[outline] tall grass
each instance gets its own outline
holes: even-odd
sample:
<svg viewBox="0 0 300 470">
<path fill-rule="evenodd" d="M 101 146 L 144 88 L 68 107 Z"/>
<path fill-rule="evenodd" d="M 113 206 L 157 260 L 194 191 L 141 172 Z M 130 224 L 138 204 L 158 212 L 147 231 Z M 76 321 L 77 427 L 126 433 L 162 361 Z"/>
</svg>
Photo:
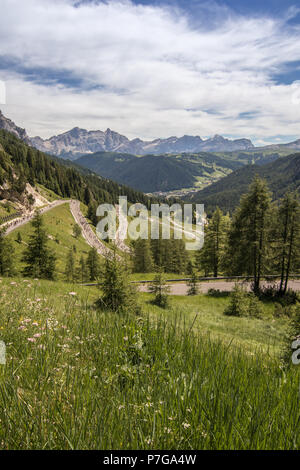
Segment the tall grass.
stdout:
<svg viewBox="0 0 300 470">
<path fill-rule="evenodd" d="M 297 449 L 300 443 L 299 391 L 299 368 L 295 367 L 286 372 L 281 369 L 278 361 L 262 353 L 252 354 L 195 332 L 191 321 L 184 322 L 180 315 L 166 319 L 163 315 L 151 320 L 146 316 L 118 315 L 98 312 L 92 307 L 93 302 L 83 290 L 74 295 L 69 293 L 71 286 L 47 283 L 17 281 L 15 285 L 3 280 L 0 284 L 0 339 L 5 341 L 7 346 L 7 365 L 0 367 L 0 449 Z"/>
</svg>

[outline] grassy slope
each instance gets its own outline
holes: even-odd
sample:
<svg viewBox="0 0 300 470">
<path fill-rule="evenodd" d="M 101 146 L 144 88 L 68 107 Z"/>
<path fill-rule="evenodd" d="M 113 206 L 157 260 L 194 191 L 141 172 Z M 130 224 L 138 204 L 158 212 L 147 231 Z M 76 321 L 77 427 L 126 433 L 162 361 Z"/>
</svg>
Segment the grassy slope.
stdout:
<svg viewBox="0 0 300 470">
<path fill-rule="evenodd" d="M 210 336 L 214 340 L 218 339 L 227 344 L 232 343 L 232 347 L 242 347 L 245 351 L 252 352 L 256 350 L 262 350 L 269 353 L 273 356 L 280 353 L 282 343 L 286 330 L 286 318 L 273 318 L 274 304 L 267 302 L 263 304 L 264 314 L 263 319 L 247 318 L 240 318 L 222 315 L 229 302 L 228 294 L 224 293 L 220 298 L 202 294 L 193 297 L 181 296 L 171 296 L 170 309 L 166 311 L 167 317 L 171 318 L 176 313 L 180 313 L 185 321 L 192 323 L 195 319 L 194 329 L 200 333 Z M 158 313 L 162 311 L 148 303 L 151 299 L 151 295 L 145 293 L 141 295 L 145 311 Z"/>
<path fill-rule="evenodd" d="M 49 247 L 54 250 L 57 257 L 57 261 L 56 263 L 58 279 L 63 279 L 67 255 L 70 247 L 75 246 L 77 251 L 73 253 L 77 262 L 79 261 L 81 256 L 87 257 L 86 256 L 90 248 L 81 235 L 78 240 L 73 237 L 73 229 L 75 222 L 69 208 L 69 204 L 64 204 L 51 210 L 43 215 L 46 230 L 48 234 L 53 239 L 49 239 Z M 15 250 L 18 270 L 22 268 L 21 257 L 32 230 L 31 224 L 28 224 L 11 233 L 8 237 L 12 242 Z M 17 234 L 19 231 L 22 237 L 22 243 L 20 244 L 16 242 Z M 55 240 L 57 235 L 60 242 L 58 245 Z"/>
<path fill-rule="evenodd" d="M 278 361 L 261 352 L 246 354 L 244 346 L 239 350 L 220 342 L 210 340 L 206 331 L 196 326 L 192 329 L 192 313 L 186 320 L 186 328 L 176 313 L 151 310 L 151 323 L 146 313 L 140 318 L 95 312 L 91 304 L 98 294 L 97 290 L 59 283 L 3 279 L 0 285 L 0 334 L 7 346 L 7 366 L 0 366 L 0 448 L 7 449 L 260 449 L 299 449 L 299 368 L 294 367 L 287 375 L 279 367 Z M 222 299 L 207 300 L 202 296 L 188 301 L 200 305 L 202 314 L 207 309 L 221 321 Z M 237 319 L 236 335 L 246 326 Z M 181 309 L 183 300 L 179 299 L 177 307 Z M 69 295 L 74 289 L 78 296 Z M 153 322 L 156 317 L 157 321 L 155 328 Z M 267 334 L 263 340 L 268 343 Z"/>
</svg>

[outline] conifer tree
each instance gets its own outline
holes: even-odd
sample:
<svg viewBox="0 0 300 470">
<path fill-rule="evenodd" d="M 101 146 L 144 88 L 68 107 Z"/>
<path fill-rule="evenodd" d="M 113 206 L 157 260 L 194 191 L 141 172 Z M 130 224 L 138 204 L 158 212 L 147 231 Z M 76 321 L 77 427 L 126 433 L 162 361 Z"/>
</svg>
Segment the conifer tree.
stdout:
<svg viewBox="0 0 300 470">
<path fill-rule="evenodd" d="M 102 294 L 96 303 L 99 308 L 106 310 L 110 310 L 114 312 L 121 312 L 127 311 L 136 312 L 137 310 L 136 293 L 133 286 L 130 284 L 128 274 L 123 263 L 117 259 L 116 253 L 115 251 L 113 257 L 107 258 L 105 261 L 105 266 L 102 274 L 103 278 L 103 282 L 101 286 Z"/>
<path fill-rule="evenodd" d="M 149 292 L 153 294 L 154 294 L 154 298 L 153 303 L 163 308 L 167 307 L 169 303 L 168 294 L 170 290 L 170 288 L 166 283 L 165 275 L 164 274 L 162 268 L 160 268 L 154 279 L 152 283 L 149 287 Z"/>
<path fill-rule="evenodd" d="M 134 272 L 141 273 L 147 273 L 153 271 L 153 261 L 150 246 L 149 240 L 138 239 L 134 243 L 133 264 L 133 268 Z"/>
<path fill-rule="evenodd" d="M 81 228 L 80 227 L 77 223 L 75 223 L 73 229 L 73 236 L 77 239 L 79 238 L 82 232 Z"/>
<path fill-rule="evenodd" d="M 188 295 L 190 296 L 197 295 L 199 291 L 197 283 L 197 275 L 195 270 L 193 270 L 191 275 L 191 279 L 189 280 L 187 284 L 189 287 L 187 294 Z"/>
<path fill-rule="evenodd" d="M 250 186 L 248 193 L 241 198 L 240 205 L 235 212 L 233 218 L 228 238 L 228 247 L 226 263 L 226 270 L 229 275 L 248 275 L 254 277 L 253 290 L 257 295 L 259 292 L 262 275 L 267 273 L 270 266 L 269 239 L 270 231 L 271 209 L 271 195 L 264 180 L 256 177 Z"/>
<path fill-rule="evenodd" d="M 24 276 L 33 277 L 54 280 L 55 264 L 56 259 L 54 253 L 48 248 L 48 238 L 43 225 L 43 219 L 38 211 L 32 220 L 31 224 L 33 228 L 33 232 L 29 239 L 28 246 L 23 255 L 22 260 L 26 265 L 23 271 Z"/>
<path fill-rule="evenodd" d="M 274 271 L 280 272 L 279 294 L 283 295 L 287 292 L 289 277 L 292 270 L 299 268 L 299 264 L 300 258 L 299 254 L 300 250 L 300 206 L 297 194 L 287 193 L 281 202 L 277 211 L 275 220 L 273 250 L 275 254 L 274 259 Z"/>
<path fill-rule="evenodd" d="M 5 238 L 5 231 L 4 229 L 0 229 L 0 275 L 9 277 L 13 275 L 14 273 L 14 250 L 12 245 L 9 240 Z"/>
<path fill-rule="evenodd" d="M 94 281 L 98 279 L 100 274 L 100 266 L 99 257 L 96 248 L 92 247 L 90 250 L 87 257 L 86 264 L 88 275 L 90 281 Z"/>
<path fill-rule="evenodd" d="M 76 270 L 76 277 L 83 283 L 88 280 L 89 275 L 85 260 L 83 256 L 81 256 L 78 266 Z"/>
<path fill-rule="evenodd" d="M 67 257 L 65 271 L 65 277 L 67 281 L 72 281 L 73 283 L 76 278 L 75 262 L 72 248 L 70 248 Z"/>
<path fill-rule="evenodd" d="M 230 219 L 228 215 L 224 215 L 221 210 L 217 207 L 211 219 L 208 223 L 205 228 L 204 246 L 200 251 L 197 259 L 200 265 L 204 270 L 206 275 L 212 273 L 214 277 L 218 277 L 221 268 L 224 260 L 228 233 L 230 223 Z"/>
</svg>

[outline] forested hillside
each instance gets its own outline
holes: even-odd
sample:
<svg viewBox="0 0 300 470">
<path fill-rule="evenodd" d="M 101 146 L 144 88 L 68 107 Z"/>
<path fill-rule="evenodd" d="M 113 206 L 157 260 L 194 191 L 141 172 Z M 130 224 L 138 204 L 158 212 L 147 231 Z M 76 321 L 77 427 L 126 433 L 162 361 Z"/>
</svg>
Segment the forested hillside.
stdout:
<svg viewBox="0 0 300 470">
<path fill-rule="evenodd" d="M 207 212 L 211 212 L 218 206 L 225 211 L 231 211 L 238 205 L 241 195 L 247 192 L 248 186 L 256 175 L 266 179 L 276 201 L 280 198 L 289 190 L 298 190 L 300 186 L 300 152 L 286 157 L 282 157 L 268 164 L 260 166 L 258 165 L 249 165 L 239 169 L 212 185 L 190 196 L 187 196 L 187 199 L 204 204 Z"/>
<path fill-rule="evenodd" d="M 138 190 L 148 193 L 163 191 L 170 191 L 185 188 L 190 188 L 202 182 L 208 184 L 230 173 L 244 164 L 237 160 L 233 160 L 211 154 L 205 153 L 194 154 L 190 153 L 174 155 L 148 155 L 141 157 L 136 157 L 135 155 L 104 152 L 100 152 L 94 154 L 81 157 L 75 162 L 82 166 L 88 168 L 100 175 L 130 186 Z"/>
<path fill-rule="evenodd" d="M 146 204 L 150 204 L 150 199 L 143 194 L 134 190 L 93 174 L 90 171 L 82 169 L 73 165 L 69 162 L 64 162 L 57 158 L 49 156 L 29 146 L 7 131 L 0 130 L 0 198 L 3 199 L 17 198 L 24 191 L 27 181 L 33 186 L 37 183 L 43 185 L 50 190 L 61 197 L 77 199 L 89 204 L 92 199 L 97 202 L 118 203 L 118 195 L 127 195 L 129 202 L 140 202 Z"/>
</svg>

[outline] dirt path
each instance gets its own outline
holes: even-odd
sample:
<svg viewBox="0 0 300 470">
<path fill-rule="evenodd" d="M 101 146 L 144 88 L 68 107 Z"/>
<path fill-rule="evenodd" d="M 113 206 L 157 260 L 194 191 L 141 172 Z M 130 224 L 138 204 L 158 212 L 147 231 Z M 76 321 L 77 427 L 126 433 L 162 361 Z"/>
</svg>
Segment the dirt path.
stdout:
<svg viewBox="0 0 300 470">
<path fill-rule="evenodd" d="M 200 293 L 207 293 L 209 289 L 217 289 L 222 292 L 228 292 L 232 291 L 236 283 L 232 281 L 212 281 L 208 282 L 199 282 L 198 285 Z M 187 295 L 189 287 L 186 283 L 178 283 L 174 284 L 169 284 L 170 288 L 170 295 Z M 289 287 L 295 291 L 300 291 L 300 280 L 289 280 Z M 149 284 L 144 284 L 138 286 L 139 292 L 148 292 Z M 238 284 L 245 286 L 246 290 L 250 291 L 250 283 L 240 282 Z M 263 285 L 270 285 L 270 283 L 264 281 Z"/>
</svg>

